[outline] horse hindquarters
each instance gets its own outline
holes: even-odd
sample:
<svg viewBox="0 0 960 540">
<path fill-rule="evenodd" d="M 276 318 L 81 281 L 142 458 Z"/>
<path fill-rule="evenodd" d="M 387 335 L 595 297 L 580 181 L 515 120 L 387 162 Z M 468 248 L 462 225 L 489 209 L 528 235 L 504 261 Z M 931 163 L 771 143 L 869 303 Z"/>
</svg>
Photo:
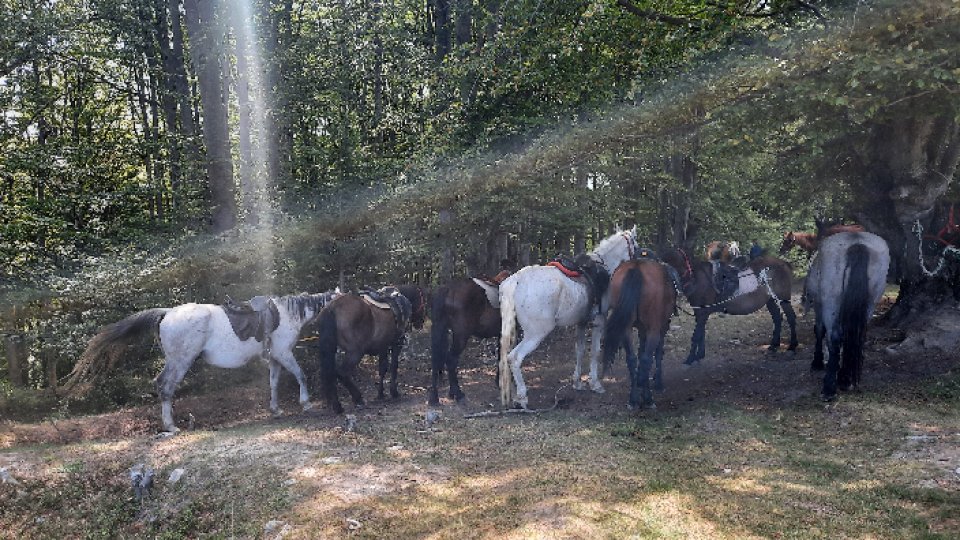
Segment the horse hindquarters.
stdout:
<svg viewBox="0 0 960 540">
<path fill-rule="evenodd" d="M 323 393 L 331 410 L 336 414 L 343 414 L 343 408 L 337 396 L 337 376 L 336 356 L 338 345 L 338 333 L 336 313 L 333 309 L 324 309 L 319 316 L 318 328 L 321 384 Z"/>
<path fill-rule="evenodd" d="M 841 348 L 841 367 L 838 379 L 841 389 L 846 389 L 859 383 L 863 358 L 863 347 L 869 315 L 870 300 L 868 269 L 870 254 L 866 246 L 862 244 L 854 244 L 847 252 L 847 261 L 849 275 L 841 303 L 839 317 L 843 336 Z"/>
<path fill-rule="evenodd" d="M 632 340 L 626 337 L 627 329 L 636 325 L 638 305 L 643 294 L 643 277 L 639 269 L 634 267 L 628 269 L 620 285 L 620 294 L 615 307 L 607 320 L 604 337 L 604 367 L 609 366 L 621 343 L 629 347 Z M 658 343 L 648 335 L 641 335 L 638 361 L 633 360 L 634 356 L 633 351 L 627 350 L 628 366 L 630 373 L 631 388 L 629 404 L 632 408 L 641 405 L 652 406 L 653 402 L 649 382 L 649 373 Z"/>
</svg>

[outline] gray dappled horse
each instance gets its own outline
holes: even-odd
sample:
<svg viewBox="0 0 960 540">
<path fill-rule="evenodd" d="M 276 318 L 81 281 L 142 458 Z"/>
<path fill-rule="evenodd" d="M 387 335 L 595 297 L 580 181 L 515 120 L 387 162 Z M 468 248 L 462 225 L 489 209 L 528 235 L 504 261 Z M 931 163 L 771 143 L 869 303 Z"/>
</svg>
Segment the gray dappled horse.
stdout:
<svg viewBox="0 0 960 540">
<path fill-rule="evenodd" d="M 885 241 L 875 234 L 864 232 L 844 232 L 829 236 L 820 242 L 818 252 L 812 262 L 806 282 L 806 300 L 813 305 L 816 316 L 815 328 L 816 344 L 811 370 L 822 370 L 826 367 L 823 383 L 822 398 L 828 401 L 835 399 L 838 387 L 842 390 L 848 390 L 858 385 L 862 368 L 863 352 L 867 324 L 884 290 L 890 260 L 888 247 Z M 825 337 L 829 354 L 824 367 L 823 341 Z"/>
</svg>

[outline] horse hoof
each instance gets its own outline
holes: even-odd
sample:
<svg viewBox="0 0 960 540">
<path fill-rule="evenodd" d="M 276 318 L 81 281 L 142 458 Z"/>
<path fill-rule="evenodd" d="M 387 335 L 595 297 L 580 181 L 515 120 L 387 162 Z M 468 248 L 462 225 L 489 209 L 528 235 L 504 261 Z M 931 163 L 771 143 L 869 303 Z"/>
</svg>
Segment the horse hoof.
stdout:
<svg viewBox="0 0 960 540">
<path fill-rule="evenodd" d="M 392 399 L 396 399 L 400 398 L 401 395 L 399 391 L 392 390 L 391 393 L 391 397 Z"/>
<path fill-rule="evenodd" d="M 302 407 L 303 412 L 313 409 L 314 405 L 311 402 L 308 401 L 301 403 Z"/>
<path fill-rule="evenodd" d="M 824 402 L 828 403 L 836 401 L 838 395 L 834 394 L 830 395 L 822 394 L 821 397 Z"/>
<path fill-rule="evenodd" d="M 605 388 L 601 385 L 597 385 L 593 386 L 592 384 L 591 389 L 594 393 L 602 394 L 606 392 Z"/>
<path fill-rule="evenodd" d="M 582 381 L 578 380 L 575 380 L 572 385 L 574 389 L 578 391 L 582 391 L 584 389 L 584 385 Z"/>
<path fill-rule="evenodd" d="M 648 410 L 656 410 L 657 408 L 656 404 L 652 402 L 649 403 L 645 405 L 645 407 Z"/>
<path fill-rule="evenodd" d="M 283 416 L 284 412 L 282 409 L 276 409 L 271 411 L 271 416 L 275 419 L 279 418 Z"/>
<path fill-rule="evenodd" d="M 170 425 L 172 426 L 166 426 L 164 430 L 161 434 L 163 436 L 172 436 L 178 434 L 181 430 L 175 426 Z"/>
</svg>

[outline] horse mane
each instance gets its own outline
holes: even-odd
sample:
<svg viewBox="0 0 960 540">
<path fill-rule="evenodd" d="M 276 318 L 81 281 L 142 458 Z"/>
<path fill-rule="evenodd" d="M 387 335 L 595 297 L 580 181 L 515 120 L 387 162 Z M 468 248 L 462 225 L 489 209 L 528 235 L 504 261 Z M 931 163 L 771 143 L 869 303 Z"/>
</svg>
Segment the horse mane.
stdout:
<svg viewBox="0 0 960 540">
<path fill-rule="evenodd" d="M 627 234 L 633 235 L 635 233 L 629 230 L 623 231 L 618 230 L 618 231 L 601 241 L 592 252 L 604 260 L 607 259 L 603 256 L 616 247 L 616 244 L 622 235 Z"/>
<path fill-rule="evenodd" d="M 336 295 L 332 290 L 327 292 L 315 294 L 302 293 L 297 295 L 288 295 L 278 298 L 279 303 L 281 303 L 288 314 L 294 318 L 301 322 L 305 319 L 307 310 L 310 309 L 316 314 Z"/>
</svg>

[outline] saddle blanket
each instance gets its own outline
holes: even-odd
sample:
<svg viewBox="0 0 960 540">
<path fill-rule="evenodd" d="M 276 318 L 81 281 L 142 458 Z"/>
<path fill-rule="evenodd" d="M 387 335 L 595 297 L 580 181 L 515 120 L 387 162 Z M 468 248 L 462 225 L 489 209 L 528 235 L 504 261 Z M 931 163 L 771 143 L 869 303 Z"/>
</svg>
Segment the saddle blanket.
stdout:
<svg viewBox="0 0 960 540">
<path fill-rule="evenodd" d="M 759 288 L 759 282 L 755 273 L 752 270 L 749 269 L 738 272 L 738 284 L 737 295 L 747 294 L 753 292 Z"/>
</svg>

